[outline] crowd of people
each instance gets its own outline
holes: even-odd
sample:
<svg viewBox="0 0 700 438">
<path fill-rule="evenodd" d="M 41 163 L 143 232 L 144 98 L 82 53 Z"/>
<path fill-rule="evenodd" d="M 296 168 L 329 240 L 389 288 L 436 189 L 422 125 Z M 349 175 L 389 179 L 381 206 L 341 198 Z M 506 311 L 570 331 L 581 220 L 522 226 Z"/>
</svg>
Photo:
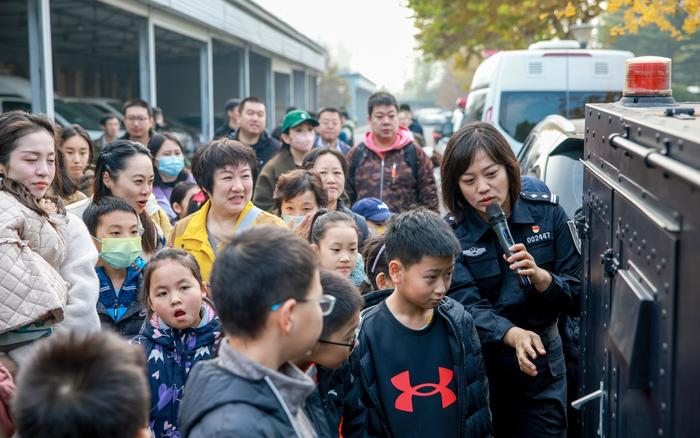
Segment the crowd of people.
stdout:
<svg viewBox="0 0 700 438">
<path fill-rule="evenodd" d="M 354 129 L 341 109 L 325 108 L 315 114 L 290 107 L 278 128 L 278 139 L 268 132 L 265 102 L 255 97 L 226 102 L 227 122 L 189 158 L 177 137 L 161 128 L 149 103 L 135 98 L 124 105 L 125 136 L 118 138 L 119 120 L 114 116 L 103 119 L 105 135 L 95 143 L 80 126 L 59 127 L 43 115 L 14 111 L 0 114 L 0 401 L 0 436 L 166 437 L 293 436 L 303 437 L 426 436 L 485 437 L 564 437 L 567 432 L 567 377 L 560 321 L 579 312 L 581 265 L 575 234 L 565 213 L 541 182 L 521 177 L 517 161 L 504 137 L 489 124 L 472 122 L 454 134 L 441 158 L 425 152 L 421 127 L 390 93 L 377 92 L 368 101 L 369 132 L 354 146 Z M 490 228 L 487 206 L 501 206 L 516 243 L 505 252 Z M 434 165 L 440 166 L 442 200 L 449 213 L 440 218 Z M 522 287 L 517 277 L 528 277 L 530 286 Z"/>
</svg>

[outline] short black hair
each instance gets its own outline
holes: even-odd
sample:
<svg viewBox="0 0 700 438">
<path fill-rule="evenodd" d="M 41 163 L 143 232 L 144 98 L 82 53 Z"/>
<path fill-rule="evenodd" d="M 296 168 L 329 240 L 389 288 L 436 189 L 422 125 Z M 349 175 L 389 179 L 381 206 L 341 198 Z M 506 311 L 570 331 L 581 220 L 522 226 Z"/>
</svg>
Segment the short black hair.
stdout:
<svg viewBox="0 0 700 438">
<path fill-rule="evenodd" d="M 341 111 L 334 107 L 324 107 L 317 113 L 318 118 L 320 118 L 322 114 L 327 113 L 333 113 L 338 115 L 339 119 L 343 118 L 342 117 Z"/>
<path fill-rule="evenodd" d="M 138 219 L 138 215 L 136 211 L 131 205 L 121 198 L 110 196 L 106 196 L 95 202 L 90 203 L 85 210 L 82 218 L 91 236 L 96 236 L 96 231 L 100 224 L 101 218 L 105 215 L 115 211 L 121 211 L 134 214 Z"/>
<path fill-rule="evenodd" d="M 266 106 L 264 101 L 261 99 L 255 96 L 248 96 L 241 101 L 239 107 L 240 112 L 243 112 L 244 108 L 247 103 L 258 103 L 262 104 Z"/>
<path fill-rule="evenodd" d="M 440 257 L 454 257 L 461 253 L 460 244 L 449 225 L 434 212 L 424 207 L 407 211 L 391 218 L 384 237 L 387 260 L 397 260 L 406 268 L 420 262 L 425 256 Z"/>
<path fill-rule="evenodd" d="M 306 298 L 318 268 L 318 258 L 308 243 L 284 227 L 261 225 L 236 236 L 219 251 L 213 265 L 210 286 L 212 297 L 223 327 L 226 334 L 255 340 L 262 331 L 273 305 L 292 299 L 300 300 Z"/>
<path fill-rule="evenodd" d="M 131 345 L 114 333 L 104 331 L 91 334 L 75 332 L 67 334 L 56 334 L 37 343 L 37 347 L 19 374 L 16 391 L 12 406 L 18 435 L 24 437 L 61 438 L 65 437 L 132 438 L 143 428 L 148 426 L 150 398 L 143 350 L 135 345 Z"/>
<path fill-rule="evenodd" d="M 210 142 L 205 145 L 198 148 L 192 160 L 192 173 L 199 186 L 208 193 L 212 194 L 214 175 L 215 171 L 229 165 L 234 166 L 245 164 L 249 165 L 253 175 L 253 181 L 257 180 L 258 163 L 255 152 L 250 146 L 245 145 L 239 141 L 226 138 L 221 138 Z"/>
<path fill-rule="evenodd" d="M 318 208 L 326 207 L 328 200 L 326 191 L 319 176 L 310 170 L 298 169 L 294 169 L 279 176 L 273 194 L 273 200 L 277 211 L 281 216 L 283 202 L 288 201 L 307 192 L 311 192 L 314 196 Z"/>
<path fill-rule="evenodd" d="M 337 331 L 353 317 L 357 313 L 361 310 L 364 301 L 360 293 L 350 279 L 330 270 L 321 270 L 320 275 L 320 279 L 323 291 L 323 294 L 335 296 L 336 301 L 331 314 L 324 316 L 321 338 L 325 339 Z"/>
<path fill-rule="evenodd" d="M 123 113 L 126 117 L 126 112 L 128 108 L 135 107 L 141 107 L 146 109 L 148 113 L 149 118 L 153 118 L 153 109 L 146 101 L 141 99 L 135 98 L 136 99 L 131 99 L 126 102 L 123 107 Z"/>
<path fill-rule="evenodd" d="M 411 108 L 409 104 L 405 103 L 402 103 L 399 107 L 399 111 L 406 111 L 411 112 Z"/>
<path fill-rule="evenodd" d="M 110 115 L 103 116 L 100 120 L 100 125 L 105 126 L 109 120 L 114 119 L 115 119 L 118 121 L 120 121 L 118 116 L 114 114 L 108 114 Z"/>
<path fill-rule="evenodd" d="M 394 106 L 398 112 L 398 104 L 394 96 L 387 92 L 379 91 L 381 92 L 376 92 L 371 95 L 368 100 L 368 116 L 371 116 L 373 111 L 374 107 L 383 105 L 390 106 Z"/>
<path fill-rule="evenodd" d="M 226 101 L 225 106 L 225 111 L 228 112 L 233 110 L 239 107 L 240 103 L 241 103 L 239 99 L 230 99 Z"/>
</svg>

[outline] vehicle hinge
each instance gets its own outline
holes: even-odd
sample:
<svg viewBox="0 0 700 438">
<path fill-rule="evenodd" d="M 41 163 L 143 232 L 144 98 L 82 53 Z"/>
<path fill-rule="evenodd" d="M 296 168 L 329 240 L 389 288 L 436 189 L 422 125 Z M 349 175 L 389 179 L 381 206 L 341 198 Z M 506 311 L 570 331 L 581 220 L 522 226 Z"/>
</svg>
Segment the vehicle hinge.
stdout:
<svg viewBox="0 0 700 438">
<path fill-rule="evenodd" d="M 601 256 L 604 267 L 604 272 L 606 277 L 612 277 L 616 274 L 619 267 L 619 261 L 614 252 L 612 248 L 608 248 Z"/>
<path fill-rule="evenodd" d="M 578 235 L 581 240 L 587 240 L 590 234 L 590 228 L 588 224 L 587 219 L 584 213 L 582 208 L 576 211 L 574 219 Z"/>
</svg>

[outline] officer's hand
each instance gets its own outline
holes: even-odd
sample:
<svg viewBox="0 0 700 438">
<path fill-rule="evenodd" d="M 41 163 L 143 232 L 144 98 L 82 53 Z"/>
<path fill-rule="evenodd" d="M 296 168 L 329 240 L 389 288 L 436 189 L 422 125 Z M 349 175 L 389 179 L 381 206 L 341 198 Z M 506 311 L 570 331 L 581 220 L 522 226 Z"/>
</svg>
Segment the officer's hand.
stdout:
<svg viewBox="0 0 700 438">
<path fill-rule="evenodd" d="M 504 253 L 503 257 L 510 265 L 511 270 L 519 270 L 517 274 L 529 277 L 537 291 L 542 292 L 548 288 L 552 281 L 551 274 L 547 271 L 538 267 L 532 255 L 527 250 L 524 244 L 520 243 L 514 245 L 509 248 L 513 256 L 507 258 Z"/>
<path fill-rule="evenodd" d="M 546 351 L 542 343 L 540 336 L 533 332 L 516 327 L 511 327 L 503 338 L 503 342 L 516 350 L 516 355 L 520 370 L 533 377 L 537 375 L 537 371 L 536 366 L 529 359 L 535 359 L 538 355 L 545 355 Z"/>
</svg>

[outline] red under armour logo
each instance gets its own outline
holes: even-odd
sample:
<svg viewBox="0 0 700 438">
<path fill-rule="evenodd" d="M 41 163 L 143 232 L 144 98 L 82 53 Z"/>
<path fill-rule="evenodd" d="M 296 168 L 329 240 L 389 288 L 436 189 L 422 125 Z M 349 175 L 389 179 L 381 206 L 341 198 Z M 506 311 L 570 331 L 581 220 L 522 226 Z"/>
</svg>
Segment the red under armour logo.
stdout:
<svg viewBox="0 0 700 438">
<path fill-rule="evenodd" d="M 395 402 L 395 408 L 400 411 L 413 412 L 413 396 L 426 397 L 432 396 L 439 393 L 441 397 L 443 409 L 448 407 L 456 401 L 456 395 L 448 386 L 451 382 L 453 378 L 453 371 L 446 368 L 438 367 L 439 377 L 439 384 L 428 383 L 412 386 L 410 382 L 410 375 L 409 371 L 405 371 L 398 374 L 391 379 L 391 383 L 402 392 L 397 398 Z M 424 388 L 433 388 L 428 392 L 420 392 Z"/>
</svg>

